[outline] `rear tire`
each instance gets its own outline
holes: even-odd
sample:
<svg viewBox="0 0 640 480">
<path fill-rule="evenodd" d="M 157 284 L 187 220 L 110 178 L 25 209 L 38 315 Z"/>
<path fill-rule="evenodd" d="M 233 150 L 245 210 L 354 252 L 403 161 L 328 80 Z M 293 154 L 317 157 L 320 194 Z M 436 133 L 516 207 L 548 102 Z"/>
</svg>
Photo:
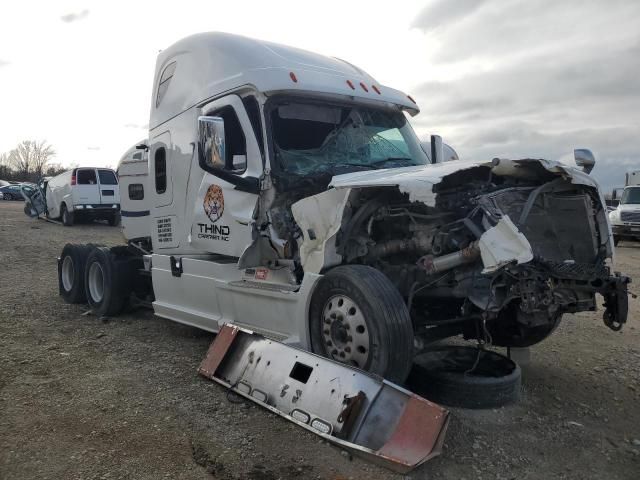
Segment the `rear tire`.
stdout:
<svg viewBox="0 0 640 480">
<path fill-rule="evenodd" d="M 311 299 L 310 310 L 310 331 L 312 350 L 316 353 L 379 375 L 395 383 L 403 383 L 410 370 L 413 358 L 413 329 L 410 315 L 402 297 L 396 288 L 383 273 L 371 267 L 362 265 L 347 265 L 334 268 L 320 279 Z"/>
<path fill-rule="evenodd" d="M 13 200 L 13 198 L 12 194 L 8 193 L 6 193 L 3 195 L 3 199 L 5 200 L 9 200 L 7 201 Z"/>
<path fill-rule="evenodd" d="M 66 244 L 62 251 L 58 267 L 58 275 L 59 293 L 67 303 L 85 303 L 86 299 L 84 280 L 85 264 L 92 246 L 84 245 Z"/>
<path fill-rule="evenodd" d="M 120 224 L 121 216 L 120 218 L 120 213 L 116 213 L 114 214 L 108 218 L 108 224 L 111 226 L 116 226 Z"/>
<path fill-rule="evenodd" d="M 618 245 L 620 241 L 620 237 L 614 235 L 613 238 L 614 242 L 614 246 L 618 246 Z"/>
<path fill-rule="evenodd" d="M 127 274 L 126 262 L 119 261 L 116 256 L 106 247 L 96 247 L 91 250 L 86 262 L 84 276 L 86 299 L 94 314 L 98 317 L 104 317 L 115 316 L 121 312 L 126 302 L 129 292 L 129 280 Z"/>
<path fill-rule="evenodd" d="M 65 204 L 62 204 L 61 209 L 61 216 L 62 222 L 64 226 L 72 226 L 74 222 L 73 213 L 68 211 L 68 210 Z"/>
</svg>

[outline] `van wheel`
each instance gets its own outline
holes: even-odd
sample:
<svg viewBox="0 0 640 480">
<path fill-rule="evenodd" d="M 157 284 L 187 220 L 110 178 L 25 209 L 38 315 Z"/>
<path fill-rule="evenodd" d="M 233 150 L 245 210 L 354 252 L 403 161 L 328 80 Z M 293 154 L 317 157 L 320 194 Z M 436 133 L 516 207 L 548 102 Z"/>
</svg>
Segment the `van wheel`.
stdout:
<svg viewBox="0 0 640 480">
<path fill-rule="evenodd" d="M 85 245 L 66 244 L 62 251 L 58 265 L 58 275 L 59 293 L 67 303 L 82 303 L 86 302 L 84 279 L 85 263 L 92 247 Z"/>
<path fill-rule="evenodd" d="M 614 235 L 613 238 L 614 242 L 614 246 L 618 246 L 618 245 L 620 241 L 620 237 Z"/>
<path fill-rule="evenodd" d="M 311 299 L 310 310 L 310 332 L 312 348 L 314 352 L 341 362 L 363 369 L 397 383 L 404 382 L 411 367 L 413 356 L 413 329 L 409 312 L 399 292 L 384 274 L 372 267 L 361 265 L 347 265 L 334 268 L 320 279 Z"/>
<path fill-rule="evenodd" d="M 116 226 L 120 224 L 120 222 L 121 218 L 120 213 L 116 213 L 114 214 L 108 218 L 108 224 L 111 226 Z"/>
<path fill-rule="evenodd" d="M 89 254 L 85 267 L 84 275 L 86 298 L 91 310 L 98 318 L 103 317 L 115 316 L 121 312 L 127 298 L 127 288 L 128 282 L 120 263 L 108 248 L 102 247 L 94 247 Z"/>
<path fill-rule="evenodd" d="M 73 213 L 68 211 L 66 205 L 62 203 L 61 210 L 61 216 L 62 222 L 64 226 L 72 226 L 74 222 Z"/>
</svg>

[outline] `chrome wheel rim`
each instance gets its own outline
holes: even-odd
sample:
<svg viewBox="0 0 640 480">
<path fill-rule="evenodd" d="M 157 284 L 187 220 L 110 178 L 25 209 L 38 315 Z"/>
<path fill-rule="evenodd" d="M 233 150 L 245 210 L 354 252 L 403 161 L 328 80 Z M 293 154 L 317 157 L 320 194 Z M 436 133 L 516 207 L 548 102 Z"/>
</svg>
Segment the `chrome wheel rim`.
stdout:
<svg viewBox="0 0 640 480">
<path fill-rule="evenodd" d="M 72 290 L 75 277 L 73 259 L 68 254 L 64 259 L 62 265 L 61 274 L 63 287 L 67 292 Z"/>
<path fill-rule="evenodd" d="M 369 331 L 362 311 L 355 301 L 345 295 L 335 295 L 327 300 L 323 309 L 322 318 L 322 334 L 326 352 L 329 358 L 361 368 L 365 367 L 369 358 L 370 344 Z"/>
<path fill-rule="evenodd" d="M 89 291 L 91 298 L 94 303 L 98 303 L 102 301 L 104 293 L 104 274 L 103 270 L 101 266 L 98 262 L 93 262 L 89 269 L 88 281 Z"/>
</svg>

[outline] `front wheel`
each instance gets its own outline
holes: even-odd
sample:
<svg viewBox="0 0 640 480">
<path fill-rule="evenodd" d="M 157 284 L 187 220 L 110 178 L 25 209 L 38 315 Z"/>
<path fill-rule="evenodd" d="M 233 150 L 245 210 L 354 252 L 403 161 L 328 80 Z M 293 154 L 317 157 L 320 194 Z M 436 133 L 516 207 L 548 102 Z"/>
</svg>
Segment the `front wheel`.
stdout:
<svg viewBox="0 0 640 480">
<path fill-rule="evenodd" d="M 410 315 L 402 297 L 396 288 L 383 273 L 369 266 L 357 265 L 348 265 L 333 268 L 319 281 L 311 299 L 310 310 L 310 331 L 312 350 L 316 353 L 379 375 L 395 383 L 402 383 L 406 378 L 412 365 L 413 355 L 413 330 Z"/>
<path fill-rule="evenodd" d="M 74 222 L 73 213 L 68 211 L 68 210 L 65 204 L 64 203 L 61 207 L 61 214 L 62 222 L 64 226 L 72 226 Z"/>
</svg>

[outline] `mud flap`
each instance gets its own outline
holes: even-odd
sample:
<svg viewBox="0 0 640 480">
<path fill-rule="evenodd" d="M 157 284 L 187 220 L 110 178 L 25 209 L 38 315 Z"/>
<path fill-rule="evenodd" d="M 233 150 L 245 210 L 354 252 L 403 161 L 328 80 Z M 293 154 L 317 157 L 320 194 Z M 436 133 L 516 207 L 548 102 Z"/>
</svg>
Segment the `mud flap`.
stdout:
<svg viewBox="0 0 640 480">
<path fill-rule="evenodd" d="M 317 434 L 326 440 L 354 454 L 397 472 L 405 473 L 440 453 L 449 419 L 447 410 L 379 377 L 357 369 L 266 338 L 247 330 L 229 325 L 223 325 L 199 367 L 200 374 L 304 428 Z"/>
<path fill-rule="evenodd" d="M 632 280 L 629 278 L 616 272 L 614 276 L 610 277 L 609 288 L 604 292 L 602 292 L 605 302 L 604 303 L 605 310 L 603 314 L 603 320 L 606 326 L 615 331 L 619 331 L 626 322 L 628 314 L 628 285 Z"/>
</svg>

